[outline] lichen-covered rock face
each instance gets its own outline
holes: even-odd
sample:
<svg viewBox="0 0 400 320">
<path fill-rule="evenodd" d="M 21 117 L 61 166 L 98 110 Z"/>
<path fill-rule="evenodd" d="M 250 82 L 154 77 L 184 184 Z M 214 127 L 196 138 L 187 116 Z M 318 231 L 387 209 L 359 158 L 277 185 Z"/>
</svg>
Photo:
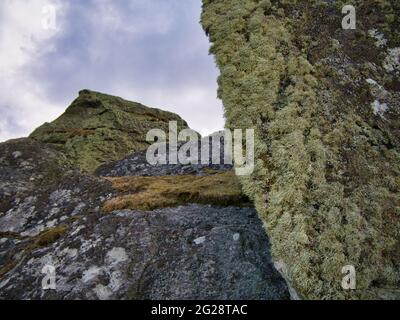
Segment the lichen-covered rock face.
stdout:
<svg viewBox="0 0 400 320">
<path fill-rule="evenodd" d="M 54 145 L 61 151 L 75 164 L 85 171 L 92 172 L 102 164 L 122 159 L 133 152 L 146 149 L 149 145 L 146 139 L 146 134 L 153 129 L 161 129 L 168 133 L 169 121 L 177 121 L 179 130 L 188 128 L 187 123 L 175 114 L 157 109 L 146 107 L 138 103 L 131 102 L 112 96 L 87 90 L 83 90 L 63 115 L 51 123 L 47 123 L 35 130 L 30 137 L 38 141 Z"/>
<path fill-rule="evenodd" d="M 275 268 L 269 250 L 269 242 L 254 208 L 227 205 L 191 204 L 195 199 L 190 198 L 181 205 L 171 204 L 153 208 L 145 212 L 136 209 L 103 211 L 104 204 L 116 197 L 130 195 L 134 198 L 141 197 L 144 184 L 132 190 L 116 190 L 106 179 L 83 173 L 69 163 L 67 157 L 52 146 L 29 139 L 21 139 L 0 144 L 0 299 L 289 299 L 289 293 L 285 281 Z M 148 168 L 144 155 L 136 153 L 119 163 L 102 167 L 101 173 L 108 176 L 112 173 L 133 174 L 128 177 L 121 176 L 117 179 L 149 178 L 163 182 L 164 177 L 158 177 L 159 171 Z M 169 191 L 168 187 L 175 188 L 174 174 L 185 179 L 185 174 L 195 181 L 197 167 L 191 170 L 166 166 L 162 171 L 169 180 L 166 197 Z M 206 171 L 204 167 L 198 172 L 205 180 L 207 175 L 227 174 L 226 169 Z M 239 199 L 241 194 L 240 185 L 235 184 L 234 189 Z M 232 188 L 230 178 L 225 185 L 228 191 Z M 214 191 L 219 192 L 224 185 L 217 185 Z"/>
<path fill-rule="evenodd" d="M 0 297 L 10 299 L 108 299 L 160 299 L 164 300 L 185 299 L 289 299 L 286 283 L 272 264 L 268 249 L 269 244 L 254 209 L 243 209 L 231 207 L 222 208 L 207 206 L 189 205 L 182 207 L 158 210 L 153 212 L 117 211 L 105 216 L 93 215 L 85 217 L 72 223 L 62 235 L 43 246 L 32 250 L 16 262 L 16 266 L 4 276 L 0 278 Z M 56 285 L 55 290 L 43 290 L 42 281 L 46 275 L 41 272 L 46 264 L 55 267 Z M 23 247 L 25 240 L 9 239 L 0 245 L 1 250 L 14 250 L 13 246 Z"/>
<path fill-rule="evenodd" d="M 243 179 L 244 190 L 253 199 L 271 240 L 274 259 L 286 269 L 286 276 L 302 298 L 315 299 L 338 298 L 381 298 L 400 297 L 400 146 L 399 115 L 400 109 L 399 54 L 400 42 L 399 1 L 351 1 L 356 10 L 357 23 L 355 30 L 343 30 L 342 25 L 344 1 L 300 0 L 279 1 L 275 0 L 203 0 L 202 24 L 212 43 L 211 50 L 221 71 L 219 95 L 224 102 L 228 128 L 254 128 L 256 132 L 256 151 L 257 165 L 253 176 Z M 342 287 L 342 267 L 353 265 L 356 270 L 356 290 L 345 291 Z"/>
<path fill-rule="evenodd" d="M 86 175 L 73 168 L 64 155 L 51 147 L 29 139 L 19 139 L 0 144 L 0 280 L 18 265 L 23 263 L 36 250 L 50 245 L 64 235 L 74 221 L 79 220 L 83 216 L 100 213 L 101 209 L 101 204 L 112 196 L 114 192 L 109 182 Z"/>
<path fill-rule="evenodd" d="M 82 214 L 87 214 L 100 211 L 100 204 L 114 193 L 110 183 L 101 179 L 83 174 L 70 165 L 63 154 L 46 145 L 42 144 L 30 139 L 19 139 L 0 144 L 0 235 L 17 234 L 22 237 L 34 237 L 46 230 L 59 225 Z"/>
</svg>

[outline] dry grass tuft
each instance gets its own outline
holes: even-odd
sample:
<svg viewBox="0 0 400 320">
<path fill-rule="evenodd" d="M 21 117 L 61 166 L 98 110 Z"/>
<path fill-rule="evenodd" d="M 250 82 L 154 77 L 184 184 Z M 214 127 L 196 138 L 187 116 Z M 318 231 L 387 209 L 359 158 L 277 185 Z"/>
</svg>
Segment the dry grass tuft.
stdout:
<svg viewBox="0 0 400 320">
<path fill-rule="evenodd" d="M 126 194 L 114 198 L 106 202 L 103 207 L 104 212 L 109 212 L 127 209 L 148 211 L 160 208 L 179 206 L 188 203 L 193 203 L 221 205 L 244 205 L 248 201 L 242 192 L 240 183 L 233 172 L 228 172 L 208 176 L 200 177 L 192 175 L 151 177 L 129 177 L 107 178 L 112 184 L 115 189 Z"/>
</svg>

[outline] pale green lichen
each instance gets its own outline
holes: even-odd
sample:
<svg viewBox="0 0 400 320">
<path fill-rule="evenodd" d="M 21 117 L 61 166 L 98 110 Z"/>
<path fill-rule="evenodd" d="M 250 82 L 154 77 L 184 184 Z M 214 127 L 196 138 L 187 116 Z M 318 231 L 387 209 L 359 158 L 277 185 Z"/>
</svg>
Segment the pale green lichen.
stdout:
<svg viewBox="0 0 400 320">
<path fill-rule="evenodd" d="M 384 62 L 384 66 L 387 71 L 391 72 L 396 71 L 396 72 L 400 72 L 400 47 L 396 47 L 398 48 L 390 48 Z"/>
<path fill-rule="evenodd" d="M 400 211 L 400 150 L 398 132 L 392 129 L 398 122 L 397 118 L 388 116 L 385 123 L 376 124 L 371 105 L 370 89 L 365 81 L 373 75 L 378 82 L 395 83 L 395 79 L 382 68 L 378 71 L 373 64 L 382 65 L 382 57 L 368 33 L 371 28 L 368 19 L 372 5 L 385 22 L 381 29 L 393 37 L 388 37 L 388 44 L 399 41 L 393 31 L 399 20 L 385 17 L 397 9 L 395 1 L 352 1 L 358 8 L 359 30 L 346 33 L 341 28 L 341 2 L 307 1 L 203 0 L 202 24 L 212 43 L 211 50 L 221 71 L 219 82 L 219 97 L 223 100 L 228 128 L 254 128 L 256 132 L 256 168 L 253 175 L 242 179 L 244 190 L 254 202 L 271 240 L 274 259 L 287 267 L 287 277 L 300 296 L 307 299 L 378 298 L 397 291 L 384 289 L 399 287 L 400 273 L 399 241 Z M 342 287 L 342 267 L 353 264 L 357 271 L 357 290 L 345 291 Z M 364 82 L 357 82 L 360 77 L 365 77 Z"/>
</svg>

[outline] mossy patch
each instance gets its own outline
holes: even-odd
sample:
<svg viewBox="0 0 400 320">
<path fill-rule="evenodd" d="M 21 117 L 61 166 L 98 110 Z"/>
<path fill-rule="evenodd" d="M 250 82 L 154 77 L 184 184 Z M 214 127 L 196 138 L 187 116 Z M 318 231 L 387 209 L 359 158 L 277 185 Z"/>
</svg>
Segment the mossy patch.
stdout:
<svg viewBox="0 0 400 320">
<path fill-rule="evenodd" d="M 138 103 L 127 101 L 120 98 L 87 90 L 83 90 L 63 115 L 51 123 L 47 123 L 35 130 L 30 137 L 38 141 L 51 144 L 64 153 L 71 162 L 85 171 L 92 172 L 102 164 L 122 159 L 133 152 L 144 150 L 150 145 L 146 140 L 146 134 L 153 129 L 161 129 L 168 133 L 169 121 L 177 121 L 179 130 L 188 128 L 187 123 L 176 114 L 144 106 Z"/>
<path fill-rule="evenodd" d="M 68 228 L 68 226 L 64 225 L 60 225 L 60 226 L 53 228 L 43 232 L 38 236 L 37 237 L 33 245 L 35 247 L 46 247 L 54 243 L 58 240 L 67 232 Z"/>
<path fill-rule="evenodd" d="M 127 209 L 149 211 L 159 208 L 172 207 L 192 203 L 222 205 L 220 206 L 237 205 L 243 205 L 248 203 L 247 198 L 242 192 L 240 183 L 233 172 L 227 172 L 201 177 L 190 175 L 174 176 L 152 177 L 129 177 L 107 178 L 112 184 L 114 188 L 123 194 L 116 197 L 106 202 L 103 207 L 104 212 L 109 212 Z"/>
<path fill-rule="evenodd" d="M 16 267 L 22 262 L 26 259 L 31 256 L 32 252 L 37 249 L 48 247 L 57 241 L 65 235 L 69 228 L 67 225 L 64 224 L 47 230 L 32 238 L 24 237 L 18 234 L 14 233 L 4 233 L 0 234 L 0 238 L 3 236 L 10 238 L 21 240 L 25 241 L 25 242 L 17 260 L 15 257 L 6 260 L 0 268 L 0 279 L 5 275 Z"/>
</svg>

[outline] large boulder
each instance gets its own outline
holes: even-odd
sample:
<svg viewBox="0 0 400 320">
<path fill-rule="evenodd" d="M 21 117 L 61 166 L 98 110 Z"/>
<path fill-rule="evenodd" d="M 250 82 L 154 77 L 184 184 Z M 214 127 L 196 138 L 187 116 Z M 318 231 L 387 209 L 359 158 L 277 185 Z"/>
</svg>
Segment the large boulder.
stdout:
<svg viewBox="0 0 400 320">
<path fill-rule="evenodd" d="M 400 297 L 400 134 L 399 126 L 400 98 L 400 47 L 399 18 L 400 4 L 398 0 L 378 1 L 372 0 L 354 1 L 357 21 L 355 30 L 342 28 L 342 7 L 346 4 L 342 1 L 300 0 L 289 1 L 267 0 L 203 0 L 202 24 L 212 43 L 211 51 L 221 72 L 219 94 L 224 103 L 228 127 L 241 129 L 254 128 L 256 132 L 256 169 L 252 176 L 243 178 L 244 189 L 252 199 L 271 239 L 273 257 L 300 296 L 307 299 L 379 298 Z M 356 290 L 345 290 L 342 286 L 342 269 L 346 266 L 354 266 L 356 273 Z"/>
<path fill-rule="evenodd" d="M 269 243 L 253 208 L 220 207 L 188 205 L 180 207 L 156 210 L 152 212 L 126 211 L 117 211 L 104 216 L 87 216 L 73 222 L 51 241 L 35 242 L 36 247 L 32 248 L 27 239 L 6 238 L 0 242 L 0 249 L 15 253 L 21 250 L 13 268 L 0 278 L 0 298 L 15 299 L 154 299 L 160 300 L 189 299 L 251 299 L 262 300 L 289 299 L 286 283 L 274 267 L 268 249 Z M 42 281 L 46 275 L 41 272 L 46 265 L 54 266 L 56 275 L 56 290 L 43 290 Z"/>
<path fill-rule="evenodd" d="M 146 149 L 150 144 L 146 141 L 146 134 L 153 129 L 161 129 L 168 133 L 170 121 L 177 121 L 179 130 L 188 128 L 187 123 L 176 114 L 144 106 L 138 103 L 126 101 L 121 98 L 87 90 L 82 90 L 77 98 L 66 111 L 63 115 L 51 123 L 47 123 L 37 129 L 30 135 L 32 139 L 55 146 L 61 151 L 75 164 L 85 171 L 92 172 L 101 165 L 109 162 L 119 160 L 133 152 Z"/>
<path fill-rule="evenodd" d="M 51 144 L 44 144 L 31 139 L 19 139 L 0 144 L 0 299 L 286 299 L 290 298 L 286 283 L 274 266 L 269 249 L 269 242 L 255 210 L 246 203 L 234 174 L 227 172 L 229 167 L 194 168 L 190 170 L 170 165 L 163 167 L 162 173 L 148 166 L 143 151 L 111 165 L 102 167 L 100 176 L 105 175 L 107 179 L 82 172 Z M 143 212 L 137 201 L 126 202 L 125 210 L 106 210 L 107 203 L 127 197 L 150 202 L 152 207 Z M 118 183 L 119 179 L 125 180 L 126 186 Z M 202 204 L 192 204 L 202 197 Z M 221 200 L 207 203 L 206 199 Z M 128 176 L 111 177 L 121 173 Z"/>
</svg>

